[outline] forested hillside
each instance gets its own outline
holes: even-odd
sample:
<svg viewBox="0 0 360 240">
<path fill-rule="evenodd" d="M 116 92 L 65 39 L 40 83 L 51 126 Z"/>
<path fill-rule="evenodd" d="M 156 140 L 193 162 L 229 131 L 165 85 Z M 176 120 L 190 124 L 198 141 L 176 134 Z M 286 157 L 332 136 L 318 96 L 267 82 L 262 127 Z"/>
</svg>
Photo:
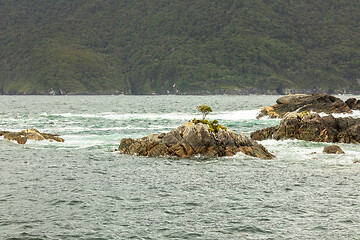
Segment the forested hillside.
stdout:
<svg viewBox="0 0 360 240">
<path fill-rule="evenodd" d="M 324 91 L 345 89 L 360 90 L 360 0 L 305 0 L 301 1 L 271 0 L 82 0 L 73 1 L 69 0 L 1 0 L 0 5 L 0 91 L 5 94 L 26 93 L 48 93 L 52 90 L 63 93 L 118 92 L 137 94 L 162 93 L 184 93 L 217 92 L 249 88 L 272 91 L 285 88 L 304 89 L 320 88 Z"/>
</svg>

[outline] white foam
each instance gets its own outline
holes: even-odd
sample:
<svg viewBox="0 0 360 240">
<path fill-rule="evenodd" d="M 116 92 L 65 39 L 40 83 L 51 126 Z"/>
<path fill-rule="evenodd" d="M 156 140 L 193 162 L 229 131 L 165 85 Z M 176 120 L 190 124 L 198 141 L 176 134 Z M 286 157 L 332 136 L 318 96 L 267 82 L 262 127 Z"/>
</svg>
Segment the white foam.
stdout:
<svg viewBox="0 0 360 240">
<path fill-rule="evenodd" d="M 360 118 L 360 110 L 353 110 L 353 113 L 332 113 L 331 115 L 335 117 L 336 118 L 342 117 L 343 118 L 345 117 Z M 329 114 L 323 113 L 319 113 L 319 114 L 321 117 L 328 116 Z"/>
<path fill-rule="evenodd" d="M 69 148 L 82 149 L 88 148 L 96 146 L 105 146 L 111 143 L 115 144 L 115 145 L 120 142 L 112 136 L 110 138 L 105 136 L 98 137 L 100 136 L 97 135 L 63 135 L 62 137 L 65 141 L 60 143 L 56 142 L 44 141 L 34 141 L 36 140 L 29 141 L 28 145 L 34 147 L 46 147 L 51 146 L 55 147 L 59 149 L 65 149 Z"/>
<path fill-rule="evenodd" d="M 59 116 L 67 118 L 73 117 L 90 118 L 99 118 L 113 120 L 121 120 L 142 119 L 148 119 L 152 120 L 159 119 L 180 120 L 184 120 L 184 119 L 188 120 L 194 118 L 194 115 L 187 114 L 181 113 L 163 113 L 157 114 L 153 113 L 147 114 L 137 113 L 131 114 L 125 113 L 127 114 L 115 113 L 110 113 L 88 114 L 82 114 L 64 113 L 60 113 L 58 114 L 51 114 L 54 116 Z"/>
<path fill-rule="evenodd" d="M 256 119 L 257 113 L 258 115 L 259 110 L 243 110 L 239 111 L 223 112 L 222 112 L 209 115 L 209 119 L 211 116 L 211 118 L 223 120 L 243 120 Z"/>
<path fill-rule="evenodd" d="M 357 145 L 351 144 L 345 144 L 335 143 L 341 147 L 346 154 L 327 154 L 323 153 L 324 146 L 335 144 L 334 143 L 327 143 L 311 142 L 300 140 L 274 140 L 272 139 L 259 142 L 279 159 L 289 159 L 292 161 L 311 160 L 318 161 L 322 161 L 328 164 L 353 164 L 353 162 L 360 159 L 360 153 Z"/>
</svg>

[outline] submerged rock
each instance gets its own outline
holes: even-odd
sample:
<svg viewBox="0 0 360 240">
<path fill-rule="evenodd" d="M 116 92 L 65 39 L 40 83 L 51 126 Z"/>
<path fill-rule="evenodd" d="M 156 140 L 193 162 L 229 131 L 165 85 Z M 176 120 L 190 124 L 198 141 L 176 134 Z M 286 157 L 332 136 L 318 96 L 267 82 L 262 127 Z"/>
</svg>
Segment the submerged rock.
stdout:
<svg viewBox="0 0 360 240">
<path fill-rule="evenodd" d="M 0 136 L 2 136 L 6 139 L 8 140 L 12 140 L 16 141 L 20 144 L 24 144 L 26 143 L 28 139 L 41 141 L 42 140 L 47 140 L 59 142 L 64 142 L 64 139 L 60 138 L 59 135 L 46 133 L 41 133 L 39 130 L 35 129 L 27 129 L 29 130 L 24 130 L 20 132 L 18 132 L 0 131 Z"/>
<path fill-rule="evenodd" d="M 200 155 L 208 157 L 234 156 L 238 151 L 247 155 L 264 159 L 271 159 L 276 157 L 270 153 L 260 144 L 242 134 L 239 135 L 232 131 L 219 127 L 215 133 L 208 124 L 189 122 L 167 133 L 157 134 L 151 134 L 145 137 L 136 140 L 128 138 L 122 139 L 119 146 L 118 151 L 123 154 L 127 154 L 143 156 L 156 157 L 176 156 L 179 157 L 189 157 L 195 155 Z"/>
<path fill-rule="evenodd" d="M 299 112 L 308 111 L 320 113 L 323 112 L 328 114 L 333 113 L 351 113 L 352 111 L 346 103 L 340 99 L 336 97 L 329 95 L 321 93 L 309 95 L 300 94 L 288 95 L 277 99 L 276 104 L 270 107 L 263 107 L 257 117 L 258 119 L 262 117 L 267 116 L 271 118 L 282 118 L 286 113 L 291 112 Z"/>
<path fill-rule="evenodd" d="M 332 146 L 325 146 L 323 150 L 323 153 L 334 154 L 344 154 L 344 152 L 339 146 L 335 145 L 330 145 Z"/>
<path fill-rule="evenodd" d="M 273 138 L 277 140 L 290 139 L 296 139 L 308 141 L 323 142 L 355 143 L 360 143 L 360 119 L 355 119 L 351 117 L 340 118 L 336 118 L 331 115 L 327 116 L 321 117 L 316 113 L 297 113 L 293 112 L 285 115 L 284 117 L 278 126 L 268 128 L 256 131 L 251 134 L 251 138 L 255 140 L 261 140 Z"/>
</svg>

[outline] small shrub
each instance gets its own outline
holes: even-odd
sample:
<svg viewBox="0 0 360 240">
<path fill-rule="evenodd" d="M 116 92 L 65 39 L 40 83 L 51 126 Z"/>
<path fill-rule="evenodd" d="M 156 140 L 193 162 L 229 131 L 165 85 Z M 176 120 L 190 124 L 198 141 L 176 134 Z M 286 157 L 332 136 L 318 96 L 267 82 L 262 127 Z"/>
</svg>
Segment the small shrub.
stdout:
<svg viewBox="0 0 360 240">
<path fill-rule="evenodd" d="M 211 107 L 210 107 L 206 105 L 200 105 L 202 106 L 197 106 L 197 110 L 201 112 L 203 116 L 203 120 L 205 120 L 206 117 L 209 112 L 213 112 L 212 111 Z"/>
</svg>

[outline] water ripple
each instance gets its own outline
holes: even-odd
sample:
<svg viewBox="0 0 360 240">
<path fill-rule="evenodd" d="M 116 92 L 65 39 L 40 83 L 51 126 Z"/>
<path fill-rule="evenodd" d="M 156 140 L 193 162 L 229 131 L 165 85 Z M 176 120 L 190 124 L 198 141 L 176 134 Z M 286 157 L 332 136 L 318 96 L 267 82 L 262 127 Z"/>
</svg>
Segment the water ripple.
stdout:
<svg viewBox="0 0 360 240">
<path fill-rule="evenodd" d="M 277 96 L 103 96 L 99 97 L 79 96 L 66 96 L 55 98 L 36 96 L 28 96 L 24 102 L 20 96 L 0 96 L 2 105 L 0 129 L 22 129 L 30 127 L 40 127 L 43 131 L 58 133 L 66 139 L 64 143 L 39 142 L 31 141 L 25 145 L 20 145 L 0 139 L 0 239 L 202 239 L 357 239 L 360 233 L 359 203 L 360 190 L 356 187 L 360 179 L 360 164 L 353 163 L 360 158 L 359 146 L 354 144 L 339 144 L 347 154 L 341 156 L 323 154 L 322 150 L 326 143 L 315 143 L 293 140 L 280 141 L 268 140 L 260 142 L 278 157 L 273 161 L 265 161 L 239 154 L 232 157 L 212 159 L 196 157 L 187 159 L 169 158 L 150 158 L 121 155 L 110 151 L 118 147 L 121 138 L 128 137 L 137 138 L 152 133 L 166 132 L 198 114 L 193 107 L 201 103 L 211 105 L 215 113 L 208 118 L 216 117 L 235 131 L 249 133 L 254 130 L 276 125 L 278 120 L 255 120 L 255 112 L 263 105 L 273 105 Z"/>
</svg>

